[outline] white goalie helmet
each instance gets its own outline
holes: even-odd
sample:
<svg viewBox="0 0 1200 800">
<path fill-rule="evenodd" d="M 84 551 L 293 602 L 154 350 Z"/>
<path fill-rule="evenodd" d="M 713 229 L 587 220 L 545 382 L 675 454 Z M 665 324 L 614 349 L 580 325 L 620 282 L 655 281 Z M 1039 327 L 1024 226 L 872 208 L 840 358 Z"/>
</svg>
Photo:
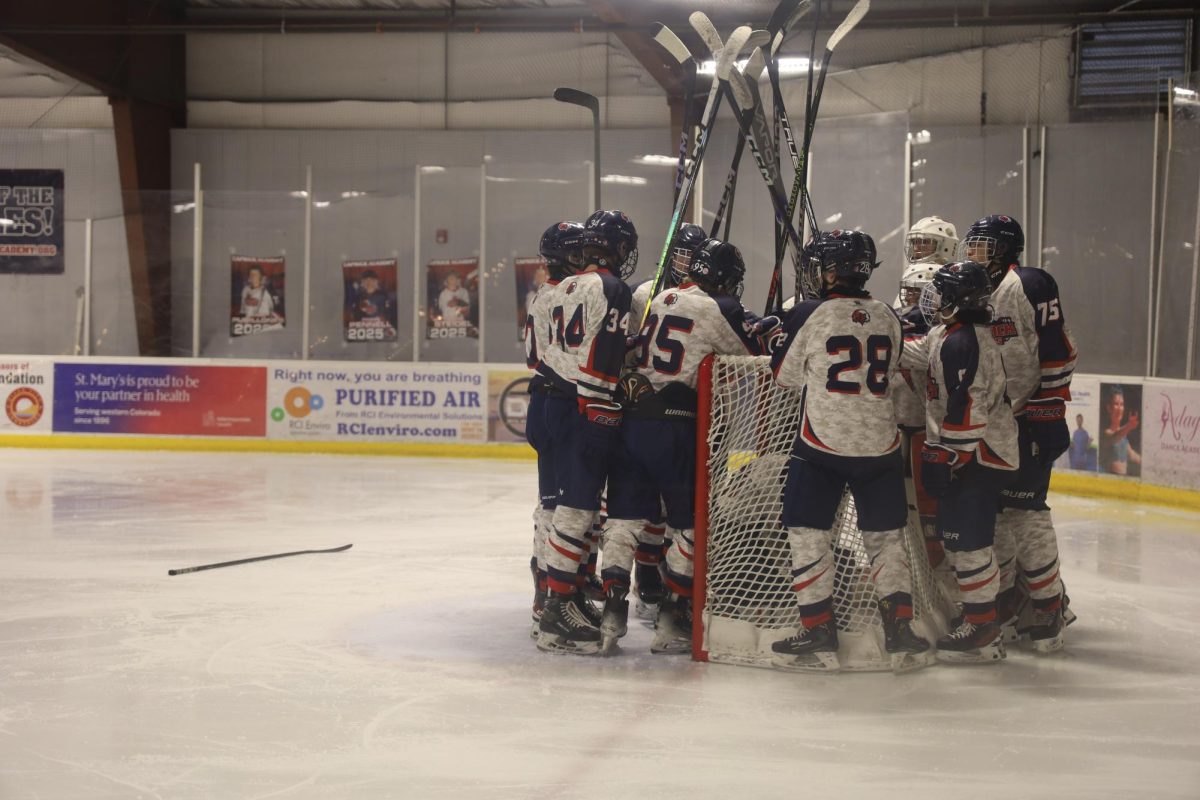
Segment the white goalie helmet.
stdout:
<svg viewBox="0 0 1200 800">
<path fill-rule="evenodd" d="M 959 241 L 954 225 L 937 216 L 928 216 L 915 223 L 906 235 L 904 247 L 906 261 L 910 264 L 933 264 L 940 265 L 953 261 Z"/>
<path fill-rule="evenodd" d="M 905 268 L 899 284 L 898 309 L 906 311 L 917 305 L 922 291 L 927 285 L 931 283 L 940 265 L 933 263 L 918 263 L 912 264 Z"/>
</svg>

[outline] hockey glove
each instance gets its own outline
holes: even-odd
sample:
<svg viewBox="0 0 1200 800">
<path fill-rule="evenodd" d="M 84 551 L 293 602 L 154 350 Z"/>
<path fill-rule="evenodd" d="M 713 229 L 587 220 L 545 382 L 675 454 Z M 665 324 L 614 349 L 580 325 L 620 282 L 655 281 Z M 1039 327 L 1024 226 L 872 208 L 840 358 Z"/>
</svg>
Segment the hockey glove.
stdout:
<svg viewBox="0 0 1200 800">
<path fill-rule="evenodd" d="M 760 319 L 750 327 L 750 333 L 758 339 L 761 351 L 765 355 L 773 354 L 776 350 L 781 348 L 786 338 L 780 317 L 776 316 L 767 316 Z"/>
<path fill-rule="evenodd" d="M 623 411 L 620 405 L 601 402 L 592 398 L 578 397 L 577 401 L 582 420 L 580 444 L 585 454 L 590 458 L 607 460 L 613 451 L 618 440 Z"/>
<path fill-rule="evenodd" d="M 1033 399 L 1028 402 L 1023 411 L 1022 415 L 1034 447 L 1034 458 L 1043 466 L 1051 464 L 1070 447 L 1070 433 L 1066 418 L 1065 401 L 1061 398 L 1054 397 L 1042 399 Z"/>
<path fill-rule="evenodd" d="M 970 454 L 940 445 L 926 442 L 923 446 L 921 456 L 921 481 L 925 491 L 930 497 L 941 498 L 948 493 L 955 467 L 965 464 L 970 458 Z"/>
</svg>

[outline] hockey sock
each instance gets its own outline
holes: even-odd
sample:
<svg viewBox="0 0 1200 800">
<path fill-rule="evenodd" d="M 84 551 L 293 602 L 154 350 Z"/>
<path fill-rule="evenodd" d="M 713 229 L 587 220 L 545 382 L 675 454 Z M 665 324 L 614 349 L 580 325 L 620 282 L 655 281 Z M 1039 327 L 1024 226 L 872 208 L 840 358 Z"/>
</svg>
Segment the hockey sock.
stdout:
<svg viewBox="0 0 1200 800">
<path fill-rule="evenodd" d="M 1015 586 L 1016 571 L 1017 536 L 1016 527 L 1020 521 L 1017 515 L 1023 513 L 1015 509 L 1002 509 L 996 519 L 993 548 L 998 570 L 998 594 L 1004 594 Z"/>
<path fill-rule="evenodd" d="M 601 550 L 603 554 L 603 567 L 601 575 L 606 592 L 614 585 L 629 587 L 636 552 L 639 546 L 638 533 L 642 527 L 642 521 L 608 518 L 601 540 Z"/>
<path fill-rule="evenodd" d="M 692 591 L 694 568 L 694 546 L 692 529 L 673 529 L 672 541 L 666 555 L 666 582 L 670 590 L 684 597 L 691 597 Z"/>
<path fill-rule="evenodd" d="M 907 595 L 911 592 L 911 574 L 907 554 L 904 548 L 904 530 L 892 530 L 888 531 L 862 531 L 863 544 L 871 562 L 871 574 L 876 590 L 877 596 L 882 599 L 898 593 L 903 593 Z M 907 603 L 911 617 L 911 597 Z"/>
<path fill-rule="evenodd" d="M 792 557 L 792 580 L 806 628 L 832 618 L 831 600 L 835 573 L 830 545 L 830 531 L 804 527 L 788 527 L 788 536 Z M 814 619 L 825 614 L 829 615 L 821 620 Z"/>
<path fill-rule="evenodd" d="M 587 534 L 592 522 L 593 512 L 559 505 L 554 514 L 553 521 L 545 550 L 548 579 L 548 585 L 551 591 L 568 596 L 575 591 L 581 568 L 586 565 L 588 547 Z"/>
<path fill-rule="evenodd" d="M 1017 560 L 1025 576 L 1034 607 L 1040 610 L 1051 611 L 1063 592 L 1062 583 L 1060 579 L 1058 546 L 1050 511 L 1046 510 L 1032 511 L 1017 510 L 1007 512 L 1014 515 L 1015 521 Z"/>
<path fill-rule="evenodd" d="M 998 572 L 992 546 L 975 550 L 955 552 L 954 559 L 957 580 L 962 599 L 964 619 L 973 624 L 982 624 L 996 620 L 996 595 Z"/>
</svg>

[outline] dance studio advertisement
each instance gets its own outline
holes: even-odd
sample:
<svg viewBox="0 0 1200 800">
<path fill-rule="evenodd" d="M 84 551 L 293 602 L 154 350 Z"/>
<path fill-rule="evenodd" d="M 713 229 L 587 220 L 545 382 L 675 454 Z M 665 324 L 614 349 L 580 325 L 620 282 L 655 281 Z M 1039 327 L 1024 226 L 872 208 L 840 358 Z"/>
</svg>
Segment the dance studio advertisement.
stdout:
<svg viewBox="0 0 1200 800">
<path fill-rule="evenodd" d="M 483 443 L 487 439 L 487 369 L 482 365 L 456 364 L 368 365 L 339 362 L 311 362 L 270 368 L 268 393 L 269 416 L 268 439 L 388 443 L 393 442 Z"/>
<path fill-rule="evenodd" d="M 57 433 L 262 437 L 266 429 L 265 411 L 266 369 L 261 366 L 192 366 L 157 364 L 57 363 L 54 372 L 53 430 Z"/>
</svg>

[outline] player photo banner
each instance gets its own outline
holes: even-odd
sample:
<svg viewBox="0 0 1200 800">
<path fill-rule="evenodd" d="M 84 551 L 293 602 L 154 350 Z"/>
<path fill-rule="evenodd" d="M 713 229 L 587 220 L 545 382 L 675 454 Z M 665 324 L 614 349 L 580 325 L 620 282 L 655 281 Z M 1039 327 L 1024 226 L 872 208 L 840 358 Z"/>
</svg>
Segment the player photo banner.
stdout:
<svg viewBox="0 0 1200 800">
<path fill-rule="evenodd" d="M 1101 473 L 1130 477 L 1140 477 L 1142 462 L 1142 386 L 1135 381 L 1122 383 L 1101 381 L 1100 388 L 1098 467 Z"/>
<path fill-rule="evenodd" d="M 285 326 L 285 258 L 281 256 L 273 257 L 254 257 L 233 255 L 231 259 L 231 271 L 232 281 L 231 336 L 237 337 L 275 330 L 282 330 Z"/>
<path fill-rule="evenodd" d="M 1151 381 L 1143 385 L 1143 401 L 1146 412 L 1142 435 L 1144 480 L 1157 484 L 1200 491 L 1200 387 L 1178 383 L 1162 383 Z"/>
<path fill-rule="evenodd" d="M 63 274 L 65 269 L 63 246 L 64 213 L 63 206 L 64 171 L 52 169 L 0 169 L 0 273 L 41 274 Z"/>
<path fill-rule="evenodd" d="M 526 321 L 534 297 L 539 288 L 548 280 L 548 270 L 545 260 L 539 257 L 519 257 L 514 260 L 517 298 L 517 315 L 518 337 L 520 341 L 524 341 L 526 333 Z"/>
<path fill-rule="evenodd" d="M 266 368 L 261 366 L 198 366 L 178 364 L 58 363 L 54 365 L 53 431 L 57 433 L 263 437 L 266 432 Z"/>
<path fill-rule="evenodd" d="M 427 264 L 427 339 L 478 338 L 479 309 L 478 304 L 478 258 L 451 260 L 434 260 Z"/>
<path fill-rule="evenodd" d="M 346 342 L 393 342 L 397 340 L 397 263 L 395 259 L 385 260 L 349 261 L 343 262 L 344 298 L 344 334 Z"/>
</svg>

